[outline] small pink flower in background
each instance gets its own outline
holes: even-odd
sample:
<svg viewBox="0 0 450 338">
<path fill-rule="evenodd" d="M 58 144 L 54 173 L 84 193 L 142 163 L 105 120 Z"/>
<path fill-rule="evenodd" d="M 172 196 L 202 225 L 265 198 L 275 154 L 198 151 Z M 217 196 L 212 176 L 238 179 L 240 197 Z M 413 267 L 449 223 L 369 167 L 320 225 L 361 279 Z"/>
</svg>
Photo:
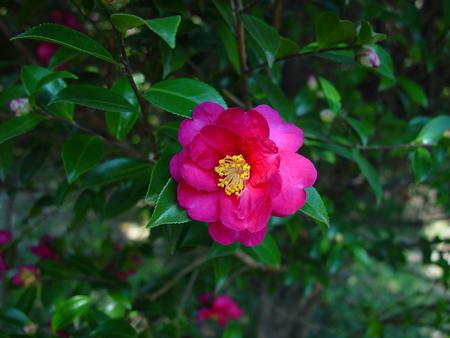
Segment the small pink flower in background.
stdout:
<svg viewBox="0 0 450 338">
<path fill-rule="evenodd" d="M 171 175 L 178 183 L 177 198 L 180 205 L 192 219 L 208 223 L 209 235 L 217 242 L 224 245 L 239 242 L 247 246 L 257 246 L 264 238 L 267 228 L 267 224 L 271 215 L 283 217 L 294 213 L 303 206 L 306 200 L 305 188 L 313 186 L 317 175 L 315 167 L 308 159 L 296 153 L 303 143 L 303 134 L 301 129 L 294 125 L 283 121 L 278 112 L 266 105 L 261 105 L 248 111 L 238 108 L 225 109 L 213 102 L 204 102 L 193 109 L 192 119 L 183 121 L 179 129 L 179 140 L 183 149 L 171 159 L 170 166 Z"/>
<path fill-rule="evenodd" d="M 379 67 L 381 64 L 379 57 L 374 48 L 370 46 L 362 46 L 356 53 L 355 58 L 358 63 L 366 67 L 375 68 Z"/>
<path fill-rule="evenodd" d="M 199 310 L 197 316 L 198 321 L 211 320 L 216 321 L 222 326 L 226 326 L 229 320 L 236 320 L 242 317 L 244 313 L 243 311 L 235 301 L 229 297 L 225 295 L 215 296 L 211 293 L 200 296 L 200 302 L 203 306 Z M 208 303 L 204 303 L 205 300 L 212 296 Z"/>
<path fill-rule="evenodd" d="M 39 273 L 36 267 L 32 265 L 24 265 L 26 266 L 21 266 L 16 273 L 12 278 L 12 283 L 16 286 L 24 287 L 28 287 L 32 285 L 37 283 L 39 279 Z"/>
<path fill-rule="evenodd" d="M 63 25 L 82 32 L 82 27 L 75 16 L 67 12 L 58 10 L 53 10 L 50 14 L 50 20 L 51 22 Z M 39 59 L 43 64 L 48 65 L 51 58 L 54 54 L 58 48 L 58 46 L 54 44 L 45 42 L 39 44 L 36 50 L 37 55 Z"/>
<path fill-rule="evenodd" d="M 12 233 L 8 230 L 0 230 L 0 245 L 5 245 L 11 242 L 12 238 Z"/>
<path fill-rule="evenodd" d="M 45 235 L 41 240 L 38 245 L 32 246 L 29 248 L 32 253 L 40 259 L 43 260 L 53 260 L 57 259 L 57 255 L 54 251 L 52 247 L 52 240 L 53 240 L 49 235 Z"/>
<path fill-rule="evenodd" d="M 9 107 L 11 111 L 15 113 L 16 116 L 20 116 L 25 115 L 31 112 L 31 107 L 27 98 L 16 98 L 18 99 L 11 100 L 9 103 Z"/>
</svg>

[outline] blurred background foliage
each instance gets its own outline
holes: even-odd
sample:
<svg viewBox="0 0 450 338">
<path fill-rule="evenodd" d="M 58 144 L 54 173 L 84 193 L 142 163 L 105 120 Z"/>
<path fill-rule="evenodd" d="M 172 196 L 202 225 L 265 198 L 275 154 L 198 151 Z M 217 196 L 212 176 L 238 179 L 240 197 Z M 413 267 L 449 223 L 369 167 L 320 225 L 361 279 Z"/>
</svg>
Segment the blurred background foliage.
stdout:
<svg viewBox="0 0 450 338">
<path fill-rule="evenodd" d="M 450 99 L 449 44 L 450 1 L 408 1 L 292 1 L 180 1 L 9 0 L 0 2 L 1 59 L 0 64 L 0 230 L 12 232 L 12 239 L 1 246 L 0 337 L 36 336 L 41 337 L 289 337 L 448 337 L 450 330 L 450 226 L 449 113 Z M 204 224 L 189 221 L 176 206 L 168 171 L 169 157 L 180 149 L 176 136 L 181 117 L 188 117 L 193 105 L 207 98 L 230 106 L 267 103 L 305 131 L 305 144 L 300 151 L 314 161 L 320 175 L 314 189 L 308 192 L 308 205 L 292 217 L 271 220 L 269 235 L 262 245 L 251 249 L 236 245 L 224 247 L 212 243 Z M 197 322 L 198 296 L 209 291 L 231 296 L 246 314 L 224 328 L 213 321 Z M 377 68 L 363 67 L 355 57 L 362 45 L 372 44 L 382 64 Z M 58 26 L 44 26 L 11 42 L 10 38 L 44 22 L 60 23 L 84 34 L 82 38 Z M 236 18 L 244 25 L 246 63 L 237 40 Z M 22 284 L 14 285 L 13 278 L 23 265 L 35 267 L 22 276 Z M 42 40 L 47 39 L 69 48 L 44 47 Z M 133 14 L 148 21 L 116 13 Z M 152 21 L 158 18 L 170 18 L 163 22 Z M 158 195 L 161 201 L 153 214 Z"/>
</svg>

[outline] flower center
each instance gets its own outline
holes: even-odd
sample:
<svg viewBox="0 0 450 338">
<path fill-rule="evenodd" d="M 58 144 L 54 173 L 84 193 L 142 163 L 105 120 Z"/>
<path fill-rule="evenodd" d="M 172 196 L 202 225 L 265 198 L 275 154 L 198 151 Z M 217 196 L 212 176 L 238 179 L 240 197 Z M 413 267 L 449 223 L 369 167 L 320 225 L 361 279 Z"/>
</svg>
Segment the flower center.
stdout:
<svg viewBox="0 0 450 338">
<path fill-rule="evenodd" d="M 227 156 L 226 155 L 223 159 L 219 160 L 218 166 L 215 167 L 215 172 L 220 176 L 218 186 L 224 188 L 227 195 L 235 194 L 237 197 L 244 188 L 244 182 L 250 178 L 250 166 L 245 160 L 242 154 L 239 155 Z"/>
</svg>

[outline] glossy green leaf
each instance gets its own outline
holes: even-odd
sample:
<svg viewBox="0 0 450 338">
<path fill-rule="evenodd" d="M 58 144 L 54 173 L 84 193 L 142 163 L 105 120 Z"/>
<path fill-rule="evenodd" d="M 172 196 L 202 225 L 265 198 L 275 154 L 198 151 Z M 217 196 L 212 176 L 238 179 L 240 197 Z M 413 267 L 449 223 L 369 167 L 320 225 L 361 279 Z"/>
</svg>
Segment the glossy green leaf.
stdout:
<svg viewBox="0 0 450 338">
<path fill-rule="evenodd" d="M 145 20 L 136 15 L 121 13 L 116 13 L 111 16 L 111 20 L 116 28 L 121 32 L 124 33 L 129 29 L 143 25 L 147 26 L 149 29 L 161 37 L 171 48 L 175 48 L 175 42 L 176 34 L 182 18 L 178 15 L 169 17 L 153 19 L 149 20 Z"/>
<path fill-rule="evenodd" d="M 318 49 L 321 49 L 334 46 L 340 43 L 350 43 L 356 35 L 356 29 L 353 23 L 349 21 L 345 20 L 340 20 L 338 16 L 333 12 L 326 12 L 319 15 L 315 23 L 316 37 L 318 45 Z"/>
<path fill-rule="evenodd" d="M 99 163 L 103 157 L 104 148 L 103 143 L 99 137 L 79 134 L 72 137 L 63 144 L 62 151 L 62 157 L 67 177 L 68 183 L 71 184 L 83 174 Z"/>
<path fill-rule="evenodd" d="M 27 94 L 31 95 L 36 89 L 40 80 L 46 77 L 52 73 L 52 72 L 45 68 L 39 66 L 31 65 L 26 65 L 22 67 L 21 74 L 21 80 L 24 88 Z"/>
<path fill-rule="evenodd" d="M 390 54 L 384 49 L 381 46 L 377 45 L 370 45 L 374 48 L 378 55 L 380 60 L 380 65 L 378 68 L 374 68 L 375 72 L 388 78 L 392 80 L 396 80 L 395 79 L 393 64 Z"/>
<path fill-rule="evenodd" d="M 286 56 L 295 54 L 299 53 L 300 49 L 299 45 L 296 42 L 286 38 L 282 37 L 281 36 L 280 44 L 277 50 L 276 56 L 277 60 L 279 58 L 287 57 Z"/>
<path fill-rule="evenodd" d="M 378 206 L 383 196 L 383 189 L 380 181 L 380 177 L 376 170 L 373 167 L 358 151 L 354 150 L 353 153 L 353 159 L 358 165 L 360 169 L 362 174 L 364 175 L 373 191 L 376 197 Z"/>
<path fill-rule="evenodd" d="M 84 175 L 81 181 L 81 186 L 84 188 L 100 186 L 140 176 L 150 175 L 151 167 L 149 163 L 127 158 L 118 158 L 104 162 L 94 168 Z"/>
<path fill-rule="evenodd" d="M 365 125 L 359 121 L 351 117 L 347 116 L 346 115 L 345 119 L 350 126 L 354 129 L 360 138 L 363 145 L 367 145 L 368 139 L 368 135 L 369 133 Z"/>
<path fill-rule="evenodd" d="M 0 144 L 14 138 L 18 136 L 26 133 L 34 129 L 43 119 L 42 117 L 32 114 L 21 116 L 9 119 L 5 121 L 0 124 Z"/>
<path fill-rule="evenodd" d="M 190 220 L 185 211 L 181 209 L 178 205 L 176 194 L 177 183 L 171 178 L 170 178 L 165 185 L 162 190 L 158 198 L 152 215 L 147 226 L 151 228 L 166 224 L 175 224 L 186 223 Z"/>
<path fill-rule="evenodd" d="M 109 111 L 105 112 L 107 126 L 109 133 L 119 140 L 123 139 L 131 130 L 136 122 L 139 116 L 139 104 L 135 94 L 128 80 L 124 78 L 119 80 L 115 82 L 111 89 L 111 93 L 116 93 L 134 107 L 134 110 L 124 111 Z"/>
<path fill-rule="evenodd" d="M 256 84 L 266 95 L 270 105 L 276 110 L 277 110 L 282 117 L 286 120 L 292 120 L 295 116 L 295 107 L 292 101 L 287 97 L 279 86 L 266 77 L 261 75 L 256 75 Z"/>
<path fill-rule="evenodd" d="M 304 206 L 299 210 L 303 213 L 311 217 L 317 221 L 325 224 L 329 227 L 329 218 L 327 210 L 324 204 L 320 195 L 315 188 L 311 187 L 305 189 L 307 198 Z"/>
<path fill-rule="evenodd" d="M 261 263 L 277 268 L 279 268 L 281 263 L 281 255 L 277 244 L 271 235 L 266 234 L 264 239 L 262 243 L 258 245 L 250 248 L 258 257 Z"/>
<path fill-rule="evenodd" d="M 244 24 L 245 28 L 248 32 L 255 40 L 264 52 L 268 63 L 270 67 L 271 67 L 275 59 L 276 54 L 281 41 L 280 36 L 276 29 L 265 22 L 259 18 L 247 15 L 242 15 L 242 20 Z"/>
<path fill-rule="evenodd" d="M 87 312 L 92 301 L 90 297 L 82 295 L 74 296 L 58 305 L 52 317 L 51 327 L 53 331 L 56 331 L 67 326 L 75 320 L 83 315 Z"/>
<path fill-rule="evenodd" d="M 188 54 L 180 47 L 174 49 L 168 48 L 165 44 L 161 44 L 160 49 L 161 58 L 163 67 L 163 78 L 166 78 L 170 74 L 178 70 L 183 67 L 186 63 L 188 59 Z"/>
<path fill-rule="evenodd" d="M 105 219 L 114 217 L 126 211 L 135 206 L 138 201 L 142 199 L 145 193 L 147 177 L 138 177 L 137 179 L 121 182 L 111 195 L 106 204 L 102 213 L 102 214 Z"/>
<path fill-rule="evenodd" d="M 375 33 L 372 28 L 372 27 L 369 22 L 363 20 L 360 25 L 359 29 L 355 43 L 358 45 L 366 45 L 378 42 L 385 40 L 386 36 L 385 34 Z"/>
<path fill-rule="evenodd" d="M 147 202 L 155 201 L 158 196 L 170 177 L 169 164 L 172 156 L 166 155 L 160 158 L 153 168 L 145 200 Z"/>
<path fill-rule="evenodd" d="M 340 111 L 341 107 L 341 97 L 339 93 L 333 84 L 324 78 L 320 77 L 319 78 L 319 82 L 322 89 L 325 97 L 330 108 L 332 110 L 336 113 Z"/>
<path fill-rule="evenodd" d="M 416 180 L 416 182 L 421 183 L 425 181 L 429 175 L 431 171 L 433 163 L 432 155 L 427 149 L 423 147 L 418 147 L 420 148 L 415 149 L 412 155 L 412 165 Z"/>
<path fill-rule="evenodd" d="M 424 108 L 428 108 L 428 100 L 427 96 L 421 86 L 415 82 L 407 78 L 403 77 L 399 77 L 398 80 L 399 84 L 402 88 L 408 95 L 412 101 L 418 104 Z"/>
<path fill-rule="evenodd" d="M 437 143 L 442 137 L 445 131 L 450 130 L 450 115 L 440 115 L 427 122 L 425 125 L 420 131 L 415 141 L 417 141 L 426 145 L 433 144 Z"/>
<path fill-rule="evenodd" d="M 103 60 L 114 64 L 118 64 L 107 50 L 100 44 L 85 34 L 65 26 L 51 23 L 46 23 L 31 28 L 27 31 L 12 38 L 11 40 L 22 39 L 30 39 L 54 43 L 77 51 L 82 52 Z"/>
<path fill-rule="evenodd" d="M 219 13 L 227 24 L 229 29 L 233 30 L 234 32 L 234 20 L 233 15 L 230 4 L 230 1 L 226 0 L 213 0 L 213 3 Z"/>
<path fill-rule="evenodd" d="M 198 104 L 207 101 L 215 102 L 225 108 L 227 107 L 225 102 L 218 92 L 213 88 L 205 83 L 196 80 L 179 78 L 175 79 L 166 80 L 156 83 L 143 93 L 144 98 L 157 107 L 183 117 L 191 117 L 192 109 Z"/>
<path fill-rule="evenodd" d="M 6 178 L 10 171 L 11 171 L 14 159 L 13 148 L 13 143 L 11 142 L 5 142 L 1 144 L 0 145 L 0 180 L 4 182 Z"/>
<path fill-rule="evenodd" d="M 38 89 L 42 87 L 48 83 L 58 79 L 64 79 L 62 78 L 69 79 L 78 79 L 78 78 L 75 74 L 65 71 L 55 71 L 41 78 L 36 85 L 36 89 Z"/>
<path fill-rule="evenodd" d="M 54 69 L 61 65 L 62 65 L 79 55 L 79 51 L 72 49 L 63 47 L 59 47 L 52 57 L 49 62 L 48 68 L 53 69 Z"/>
<path fill-rule="evenodd" d="M 133 327 L 129 324 L 127 320 L 123 319 L 110 319 L 103 322 L 91 333 L 89 337 L 100 338 L 112 338 L 110 337 L 119 338 L 133 338 L 137 337 L 137 334 Z"/>
<path fill-rule="evenodd" d="M 125 99 L 110 90 L 98 86 L 88 85 L 72 85 L 63 89 L 55 96 L 51 102 L 52 104 L 64 102 L 76 104 L 99 110 L 122 112 L 125 113 L 132 111 L 136 111 L 136 107 L 131 104 Z"/>
</svg>

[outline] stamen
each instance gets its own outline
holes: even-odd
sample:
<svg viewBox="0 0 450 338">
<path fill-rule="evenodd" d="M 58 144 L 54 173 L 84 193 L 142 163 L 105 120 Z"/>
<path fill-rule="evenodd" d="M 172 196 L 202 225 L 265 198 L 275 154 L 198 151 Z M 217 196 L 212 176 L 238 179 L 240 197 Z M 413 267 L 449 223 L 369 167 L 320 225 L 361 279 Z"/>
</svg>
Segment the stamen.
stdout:
<svg viewBox="0 0 450 338">
<path fill-rule="evenodd" d="M 227 195 L 232 195 L 233 193 L 237 196 L 241 193 L 244 188 L 244 182 L 250 178 L 250 165 L 246 163 L 246 162 L 242 154 L 238 154 L 240 155 L 227 156 L 219 161 L 218 166 L 215 167 L 215 172 L 220 176 L 218 186 L 224 188 Z"/>
</svg>

